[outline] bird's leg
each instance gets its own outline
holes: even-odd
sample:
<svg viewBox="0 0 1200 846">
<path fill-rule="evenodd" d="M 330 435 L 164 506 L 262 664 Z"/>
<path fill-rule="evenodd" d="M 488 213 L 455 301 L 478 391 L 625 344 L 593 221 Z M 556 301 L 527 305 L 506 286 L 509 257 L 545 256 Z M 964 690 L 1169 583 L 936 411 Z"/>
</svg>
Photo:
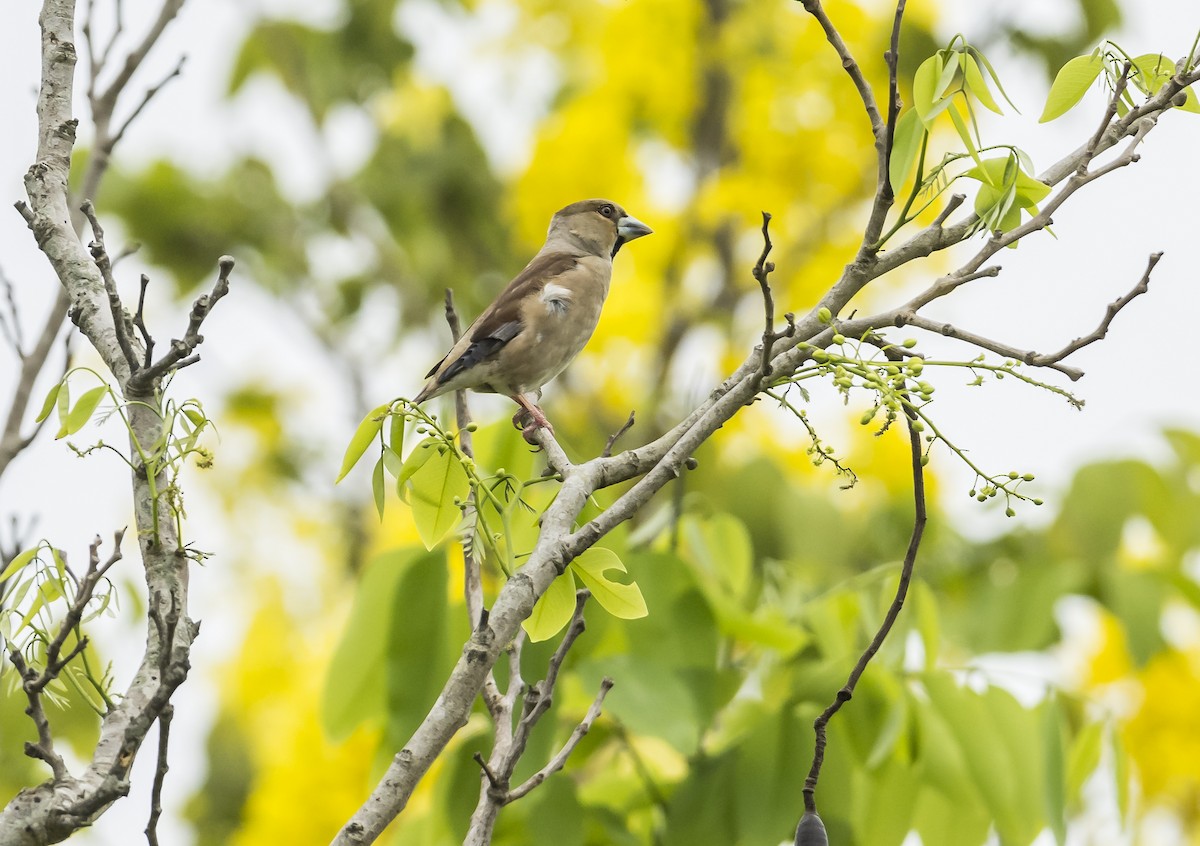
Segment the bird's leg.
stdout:
<svg viewBox="0 0 1200 846">
<path fill-rule="evenodd" d="M 534 443 L 532 436 L 540 428 L 545 428 L 553 435 L 554 429 L 540 408 L 525 395 L 519 393 L 510 397 L 522 408 L 513 416 L 513 423 L 515 427 L 522 429 L 524 439 L 530 443 Z M 526 417 L 531 421 L 531 425 L 524 424 Z"/>
</svg>

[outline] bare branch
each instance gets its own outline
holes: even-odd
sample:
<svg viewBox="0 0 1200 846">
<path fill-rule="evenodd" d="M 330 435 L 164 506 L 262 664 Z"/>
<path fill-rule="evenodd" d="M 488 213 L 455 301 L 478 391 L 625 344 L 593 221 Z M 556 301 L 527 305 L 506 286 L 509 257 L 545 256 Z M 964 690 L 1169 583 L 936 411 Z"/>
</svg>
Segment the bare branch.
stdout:
<svg viewBox="0 0 1200 846">
<path fill-rule="evenodd" d="M 909 325 L 961 341 L 1008 358 L 1042 366 L 1046 366 L 1063 373 L 1074 382 L 1084 375 L 1082 370 L 1053 361 L 1038 361 L 1044 357 L 1032 351 L 1024 350 L 957 327 L 949 323 L 930 319 L 907 310 L 903 310 L 896 314 L 894 325 L 899 326 Z M 879 328 L 873 325 L 869 328 Z"/>
<path fill-rule="evenodd" d="M 7 317 L 0 311 L 0 331 L 11 345 L 19 360 L 25 358 L 24 347 L 24 341 L 19 310 L 17 305 L 12 280 L 0 269 L 0 285 L 3 289 L 5 302 L 7 309 Z"/>
<path fill-rule="evenodd" d="M 130 51 L 126 56 L 122 66 L 113 80 L 104 91 L 95 97 L 95 103 L 107 109 L 109 113 L 132 76 L 182 7 L 184 0 L 165 0 L 160 9 L 159 14 L 137 47 Z M 108 52 L 120 31 L 119 23 L 113 39 L 101 60 L 102 66 L 108 57 Z"/>
<path fill-rule="evenodd" d="M 624 424 L 607 439 L 605 446 L 601 453 L 601 457 L 610 457 L 617 441 L 627 432 L 632 428 L 635 423 L 635 411 L 631 410 L 630 414 Z"/>
<path fill-rule="evenodd" d="M 205 338 L 199 332 L 204 321 L 218 301 L 229 292 L 229 278 L 236 261 L 230 256 L 222 256 L 219 261 L 219 275 L 210 294 L 201 295 L 193 304 L 189 319 L 189 325 L 182 339 L 172 339 L 170 350 L 155 363 L 136 372 L 129 378 L 127 385 L 130 394 L 146 394 L 152 390 L 155 382 L 166 374 L 194 363 L 199 360 L 198 354 L 192 354 Z"/>
<path fill-rule="evenodd" d="M 134 324 L 138 329 L 142 337 L 144 349 L 144 357 L 141 367 L 146 368 L 151 367 L 153 350 L 155 343 L 146 326 L 144 318 L 145 298 L 150 279 L 146 274 L 141 274 L 140 279 L 140 288 L 137 309 L 133 319 Z"/>
<path fill-rule="evenodd" d="M 157 826 L 162 813 L 162 792 L 166 775 L 169 770 L 168 756 L 170 729 L 174 708 L 168 703 L 163 709 L 159 717 L 159 740 L 156 767 L 151 796 L 151 809 L 145 833 L 149 846 L 159 846 Z"/>
<path fill-rule="evenodd" d="M 29 704 L 25 710 L 34 723 L 38 736 L 38 743 L 26 742 L 25 755 L 44 761 L 50 767 L 55 779 L 65 779 L 69 774 L 63 759 L 55 751 L 52 732 L 42 704 L 41 689 L 33 686 L 40 675 L 26 663 L 19 649 L 13 648 L 8 657 L 22 679 L 22 686 Z"/>
<path fill-rule="evenodd" d="M 758 260 L 751 273 L 759 284 L 762 292 L 764 307 L 764 329 L 762 334 L 761 357 L 761 373 L 764 380 L 771 376 L 771 350 L 774 343 L 779 338 L 774 329 L 774 315 L 775 303 L 769 283 L 769 274 L 775 270 L 774 262 L 766 261 L 773 247 L 769 234 L 769 225 L 772 215 L 763 210 L 761 232 L 764 244 Z"/>
<path fill-rule="evenodd" d="M 1085 146 L 1083 161 L 1076 172 L 1081 176 L 1086 173 L 1088 163 L 1095 157 L 1098 146 L 1105 133 L 1109 131 L 1112 120 L 1116 115 L 1121 98 L 1127 89 L 1131 63 L 1126 61 L 1114 87 L 1103 116 L 1097 129 Z"/>
<path fill-rule="evenodd" d="M 89 246 L 89 251 L 101 273 L 108 299 L 117 340 L 131 370 L 136 373 L 140 368 L 140 361 L 133 347 L 130 335 L 129 319 L 123 307 L 112 271 L 112 265 L 104 241 L 104 234 L 90 199 L 85 199 L 81 207 L 91 226 L 94 239 Z"/>
<path fill-rule="evenodd" d="M 561 770 L 570 754 L 598 717 L 603 700 L 613 682 L 606 678 L 602 684 L 600 693 L 585 717 L 561 751 L 537 773 L 515 790 L 510 791 L 509 786 L 517 765 L 525 752 L 530 734 L 540 719 L 550 709 L 559 673 L 569 651 L 585 629 L 584 608 L 591 593 L 580 589 L 576 594 L 576 604 L 570 624 L 549 662 L 545 678 L 527 689 L 521 717 L 514 732 L 511 722 L 516 696 L 524 685 L 520 677 L 519 652 L 510 653 L 510 683 L 507 693 L 493 717 L 496 723 L 496 738 L 490 758 L 487 762 L 479 752 L 474 755 L 488 782 L 481 787 L 480 796 L 469 826 L 464 846 L 483 846 L 490 843 L 495 823 L 502 808 L 533 790 L 550 775 Z"/>
<path fill-rule="evenodd" d="M 914 518 L 911 536 L 901 569 L 894 598 L 879 628 L 866 649 L 860 656 L 842 688 L 837 693 L 834 700 L 814 721 L 815 743 L 812 764 L 803 789 L 805 813 L 816 813 L 815 793 L 823 762 L 826 743 L 826 727 L 829 721 L 852 696 L 855 688 L 864 671 L 890 632 L 903 606 L 911 579 L 927 519 L 925 493 L 923 458 L 920 433 L 916 425 L 916 415 L 909 404 L 908 396 L 903 396 L 910 447 L 910 461 L 913 480 Z M 903 361 L 903 356 L 892 347 L 880 343 L 880 348 L 891 361 Z"/>
<path fill-rule="evenodd" d="M 551 775 L 561 770 L 572 753 L 600 715 L 604 699 L 613 685 L 612 679 L 604 676 L 597 695 L 582 721 L 578 724 L 557 754 L 543 767 L 531 777 L 508 793 L 508 803 L 514 802 L 525 796 L 542 783 Z"/>
<path fill-rule="evenodd" d="M 146 650 L 125 689 L 104 714 L 92 754 L 77 777 L 49 780 L 20 792 L 0 810 L 0 831 L 32 836 L 42 842 L 59 842 L 96 819 L 113 801 L 129 792 L 129 770 L 145 737 L 188 672 L 190 648 L 199 627 L 185 615 L 189 559 L 178 536 L 176 522 L 157 518 L 171 507 L 169 478 L 161 467 L 155 473 L 131 473 L 132 501 L 143 568 L 149 592 L 150 622 L 170 603 L 170 616 L 178 621 L 167 643 L 159 626 L 147 624 Z M 72 114 L 75 61 L 75 0 L 42 0 L 41 77 L 37 108 L 38 126 L 36 158 L 24 177 L 28 203 L 18 207 L 63 287 L 48 322 L 48 346 L 67 312 L 120 384 L 127 388 L 133 371 L 118 338 L 102 274 L 83 247 L 78 234 L 85 218 L 69 199 L 68 183 L 77 123 Z M 150 445 L 165 437 L 163 417 L 151 403 L 129 403 L 126 418 L 135 442 Z M 111 102 L 183 0 L 168 0 L 158 22 L 111 89 Z M 82 194 L 92 198 L 107 164 L 107 156 L 98 144 L 83 177 Z M 97 140 L 104 140 L 109 113 L 95 115 Z M 9 414 L 18 428 L 27 398 L 15 403 Z M 46 359 L 27 360 L 30 386 Z M 11 454 L 6 443 L 0 461 L 7 462 Z"/>
<path fill-rule="evenodd" d="M 1162 256 L 1162 251 L 1150 254 L 1146 268 L 1138 282 L 1131 291 L 1108 305 L 1105 314 L 1097 328 L 1087 335 L 1074 340 L 1055 353 L 1031 356 L 1022 360 L 1029 364 L 1037 366 L 1047 366 L 1062 369 L 1057 363 L 1077 351 L 1097 341 L 1104 339 L 1113 320 L 1119 312 L 1140 295 L 1147 293 L 1152 272 Z"/>
<path fill-rule="evenodd" d="M 114 146 L 120 142 L 129 126 L 135 121 L 142 111 L 159 92 L 165 86 L 173 79 L 180 76 L 187 56 L 181 56 L 170 73 L 145 92 L 142 98 L 112 136 L 108 143 L 110 148 Z"/>
</svg>

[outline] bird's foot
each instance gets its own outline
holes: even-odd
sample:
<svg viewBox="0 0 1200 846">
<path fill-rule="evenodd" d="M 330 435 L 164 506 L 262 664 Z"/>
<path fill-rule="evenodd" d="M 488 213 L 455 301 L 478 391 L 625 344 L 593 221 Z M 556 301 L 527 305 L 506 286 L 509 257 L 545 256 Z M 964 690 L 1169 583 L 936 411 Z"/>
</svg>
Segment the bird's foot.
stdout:
<svg viewBox="0 0 1200 846">
<path fill-rule="evenodd" d="M 540 408 L 527 400 L 523 402 L 518 399 L 521 409 L 512 417 L 513 426 L 521 430 L 523 439 L 531 445 L 537 445 L 535 438 L 536 432 L 543 427 L 554 436 L 554 429 Z"/>
</svg>

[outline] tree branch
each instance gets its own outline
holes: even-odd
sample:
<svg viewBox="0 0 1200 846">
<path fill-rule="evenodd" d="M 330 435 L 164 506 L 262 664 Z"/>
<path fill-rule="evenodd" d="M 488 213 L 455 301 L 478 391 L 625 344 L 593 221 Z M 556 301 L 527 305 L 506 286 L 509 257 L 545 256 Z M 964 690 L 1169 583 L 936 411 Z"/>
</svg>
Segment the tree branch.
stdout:
<svg viewBox="0 0 1200 846">
<path fill-rule="evenodd" d="M 899 577 L 895 595 L 882 623 L 866 649 L 860 656 L 842 688 L 837 693 L 834 700 L 814 721 L 815 743 L 812 763 L 802 791 L 805 815 L 817 813 L 815 793 L 823 763 L 826 744 L 826 728 L 830 720 L 852 696 L 858 681 L 890 632 L 903 606 L 911 579 L 927 519 L 925 496 L 923 456 L 916 414 L 909 403 L 908 395 L 904 394 L 903 399 L 910 444 L 910 462 L 913 481 L 914 514 L 913 527 Z M 879 347 L 891 361 L 900 362 L 904 357 L 892 347 L 881 343 Z"/>
<path fill-rule="evenodd" d="M 559 673 L 569 651 L 585 629 L 584 608 L 590 593 L 584 589 L 576 592 L 576 604 L 570 624 L 549 662 L 545 678 L 527 689 L 522 714 L 513 731 L 512 724 L 516 694 L 523 685 L 520 675 L 519 658 L 510 672 L 510 685 L 501 707 L 493 716 L 496 723 L 496 737 L 490 758 L 485 761 L 480 753 L 473 757 L 480 766 L 485 780 L 463 846 L 486 846 L 491 843 L 494 826 L 503 807 L 527 795 L 554 773 L 562 769 L 570 755 L 598 717 L 605 697 L 613 682 L 606 677 L 594 702 L 562 748 L 544 767 L 515 789 L 509 789 L 517 765 L 525 752 L 530 734 L 540 719 L 550 709 Z"/>
<path fill-rule="evenodd" d="M 218 301 L 229 292 L 229 278 L 236 261 L 230 256 L 222 256 L 219 260 L 219 273 L 211 293 L 200 296 L 193 304 L 190 314 L 188 327 L 182 339 L 172 339 L 170 350 L 156 362 L 144 368 L 138 368 L 127 381 L 127 391 L 133 395 L 146 395 L 152 392 L 157 381 L 167 374 L 196 362 L 200 357 L 193 352 L 205 339 L 199 331 L 204 321 Z"/>
<path fill-rule="evenodd" d="M 77 777 L 56 778 L 19 792 L 0 812 L 0 845 L 58 842 L 95 820 L 106 808 L 129 791 L 129 771 L 141 743 L 190 669 L 189 652 L 199 627 L 186 616 L 188 558 L 172 520 L 159 521 L 157 516 L 170 510 L 170 488 L 164 468 L 132 473 L 132 501 L 149 605 L 145 653 L 124 692 L 104 716 L 91 758 Z M 80 241 L 72 222 L 83 218 L 69 206 L 68 179 L 77 123 L 72 116 L 73 79 L 76 62 L 74 0 L 44 0 L 41 13 L 41 86 L 38 99 L 38 131 L 36 159 L 24 177 L 29 203 L 21 211 L 62 286 L 60 300 L 70 304 L 70 316 L 94 347 L 127 397 L 132 370 L 119 340 L 102 275 Z M 149 403 L 131 403 L 126 407 L 133 446 L 152 445 L 165 438 L 163 416 Z M 133 57 L 143 58 L 169 20 L 161 18 Z M 99 156 L 85 179 L 84 189 L 89 197 L 105 165 Z M 156 614 L 177 620 L 168 642 L 154 622 Z M 127 70 L 110 87 L 112 101 L 137 63 L 127 61 Z M 166 5 L 177 9 L 182 0 L 172 0 Z"/>
</svg>

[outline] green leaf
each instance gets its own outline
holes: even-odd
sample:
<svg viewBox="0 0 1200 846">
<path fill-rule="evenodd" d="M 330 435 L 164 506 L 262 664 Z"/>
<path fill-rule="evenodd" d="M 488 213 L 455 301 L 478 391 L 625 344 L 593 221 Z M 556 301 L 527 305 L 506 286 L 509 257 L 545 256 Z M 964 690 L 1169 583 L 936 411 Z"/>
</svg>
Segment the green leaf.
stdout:
<svg viewBox="0 0 1200 846">
<path fill-rule="evenodd" d="M 382 456 L 375 464 L 372 475 L 372 489 L 375 506 L 380 520 L 384 517 L 385 505 L 384 468 L 384 457 Z M 385 451 L 384 455 L 390 454 L 390 451 Z"/>
<path fill-rule="evenodd" d="M 1003 114 L 992 95 L 983 76 L 978 63 L 972 54 L 966 54 L 963 60 L 965 87 L 976 99 L 984 107 L 997 114 Z"/>
<path fill-rule="evenodd" d="M 1042 114 L 1038 120 L 1042 123 L 1052 121 L 1068 111 L 1077 104 L 1102 71 L 1104 62 L 1098 51 L 1071 59 L 1060 69 L 1053 82 Z"/>
<path fill-rule="evenodd" d="M 896 124 L 889 168 L 890 181 L 894 192 L 899 190 L 908 178 L 917 160 L 925 133 L 925 129 L 916 110 L 911 107 L 901 115 Z"/>
<path fill-rule="evenodd" d="M 731 514 L 720 512 L 707 517 L 686 517 L 681 521 L 680 534 L 683 544 L 684 556 L 696 564 L 709 576 L 715 579 L 728 589 L 728 597 L 739 602 L 746 602 L 751 586 L 754 562 L 752 541 L 748 530 L 743 522 Z"/>
<path fill-rule="evenodd" d="M 59 549 L 51 545 L 49 546 L 57 577 L 60 583 L 64 581 L 66 577 L 66 563 Z"/>
<path fill-rule="evenodd" d="M 406 419 L 403 413 L 399 413 L 393 412 L 389 420 L 388 444 L 393 452 L 398 455 L 402 453 Z"/>
<path fill-rule="evenodd" d="M 917 580 L 914 585 L 914 593 L 913 597 L 916 626 L 924 648 L 924 669 L 931 670 L 936 666 L 940 650 L 940 625 L 936 598 L 930 586 L 923 580 Z"/>
<path fill-rule="evenodd" d="M 61 384 L 61 388 L 57 396 L 57 414 L 60 425 L 60 431 L 55 438 L 60 438 L 64 436 L 62 430 L 65 426 L 69 414 L 70 404 L 70 391 L 68 383 L 65 378 Z"/>
<path fill-rule="evenodd" d="M 646 603 L 636 583 L 624 584 L 610 580 L 604 574 L 612 569 L 622 573 L 627 573 L 625 565 L 613 551 L 605 548 L 593 547 L 580 554 L 571 562 L 570 569 L 576 573 L 598 603 L 612 615 L 621 619 L 637 619 L 648 615 Z"/>
<path fill-rule="evenodd" d="M 393 450 L 390 444 L 383 449 L 381 458 L 383 462 L 385 470 L 395 478 L 398 478 L 402 471 L 404 465 L 403 460 L 399 454 Z"/>
<path fill-rule="evenodd" d="M 937 80 L 933 95 L 935 103 L 943 98 L 954 80 L 959 70 L 962 54 L 957 51 L 950 51 L 944 62 Z"/>
<path fill-rule="evenodd" d="M 189 407 L 182 408 L 183 413 L 192 424 L 199 429 L 203 427 L 208 423 L 207 419 L 202 412 L 195 408 Z"/>
<path fill-rule="evenodd" d="M 1134 82 L 1148 95 L 1152 95 L 1158 92 L 1161 88 L 1174 74 L 1174 62 L 1170 61 L 1161 53 L 1151 53 L 1132 58 L 1132 66 L 1137 72 Z"/>
<path fill-rule="evenodd" d="M 1121 823 L 1125 824 L 1128 818 L 1130 794 L 1130 784 L 1129 757 L 1118 729 L 1114 725 L 1110 730 L 1110 739 L 1113 758 L 1113 770 L 1119 815 Z"/>
<path fill-rule="evenodd" d="M 60 391 L 64 383 L 60 381 L 51 387 L 44 400 L 38 415 L 34 421 L 40 423 L 46 419 L 54 407 Z"/>
<path fill-rule="evenodd" d="M 108 391 L 107 385 L 101 385 L 89 390 L 78 400 L 65 419 L 56 437 L 59 438 L 76 433 L 87 423 Z"/>
<path fill-rule="evenodd" d="M 1196 92 L 1189 88 L 1184 91 L 1186 98 L 1183 106 L 1179 107 L 1182 111 L 1186 111 L 1195 114 L 1200 114 L 1200 103 L 1198 100 Z"/>
<path fill-rule="evenodd" d="M 914 108 L 924 124 L 928 127 L 934 115 L 934 108 L 937 104 L 938 98 L 936 92 L 938 81 L 943 69 L 943 60 L 941 54 L 937 53 L 925 60 L 919 67 L 914 76 L 912 94 Z"/>
<path fill-rule="evenodd" d="M 522 624 L 531 641 L 536 642 L 544 641 L 555 635 L 567 625 L 574 611 L 576 588 L 572 571 L 569 569 L 553 581 L 535 605 L 532 614 Z"/>
<path fill-rule="evenodd" d="M 409 500 L 418 532 L 427 549 L 431 549 L 448 536 L 461 523 L 462 513 L 459 503 L 466 499 L 469 491 L 469 479 L 455 452 L 447 447 L 432 447 L 427 451 L 432 454 L 408 480 L 410 491 Z"/>
<path fill-rule="evenodd" d="M 341 481 L 357 463 L 364 453 L 371 442 L 381 430 L 385 412 L 389 409 L 390 403 L 379 406 L 368 413 L 360 423 L 347 446 L 339 474 L 335 480 L 335 484 Z"/>
<path fill-rule="evenodd" d="M 22 569 L 36 557 L 41 545 L 41 544 L 26 550 L 20 553 L 13 558 L 0 575 L 0 582 L 3 582 L 10 578 Z"/>
<path fill-rule="evenodd" d="M 445 614 L 445 588 L 435 600 L 433 588 L 428 596 L 414 595 L 415 585 L 424 577 L 435 577 L 440 561 L 417 547 L 387 553 L 370 561 L 363 571 L 348 622 L 329 664 L 321 696 L 320 721 L 329 737 L 336 742 L 345 738 L 360 724 L 366 722 L 380 723 L 386 718 L 389 665 L 400 658 L 400 650 L 392 650 L 392 640 L 400 635 L 397 629 L 417 622 L 414 618 L 420 613 Z M 428 669 L 431 654 L 429 639 L 438 637 L 442 632 L 426 631 L 426 643 L 413 650 Z M 420 686 L 422 675 L 414 674 L 405 679 L 410 687 Z M 415 571 L 426 571 L 413 578 Z"/>
<path fill-rule="evenodd" d="M 1100 761 L 1104 726 L 1103 722 L 1092 722 L 1085 725 L 1072 740 L 1068 754 L 1066 773 L 1066 785 L 1067 799 L 1073 806 L 1078 804 L 1083 784 L 1095 770 Z"/>
<path fill-rule="evenodd" d="M 969 54 L 984 68 L 995 85 L 997 90 L 1013 110 L 1019 114 L 1020 112 L 1013 101 L 1007 94 L 993 66 L 984 54 L 974 46 L 968 45 L 966 49 Z"/>
<path fill-rule="evenodd" d="M 951 105 L 948 109 L 948 113 L 957 132 L 968 152 L 978 165 L 981 161 L 975 142 L 971 132 L 959 110 L 956 105 Z"/>
<path fill-rule="evenodd" d="M 1064 730 L 1062 708 L 1053 696 L 1044 703 L 1042 719 L 1042 734 L 1045 765 L 1044 805 L 1048 824 L 1060 846 L 1066 842 L 1066 771 L 1064 745 Z"/>
<path fill-rule="evenodd" d="M 436 452 L 436 446 L 439 442 L 431 436 L 423 441 L 415 447 L 404 462 L 396 476 L 397 492 L 403 501 L 409 502 L 409 495 L 407 482 Z"/>
</svg>

